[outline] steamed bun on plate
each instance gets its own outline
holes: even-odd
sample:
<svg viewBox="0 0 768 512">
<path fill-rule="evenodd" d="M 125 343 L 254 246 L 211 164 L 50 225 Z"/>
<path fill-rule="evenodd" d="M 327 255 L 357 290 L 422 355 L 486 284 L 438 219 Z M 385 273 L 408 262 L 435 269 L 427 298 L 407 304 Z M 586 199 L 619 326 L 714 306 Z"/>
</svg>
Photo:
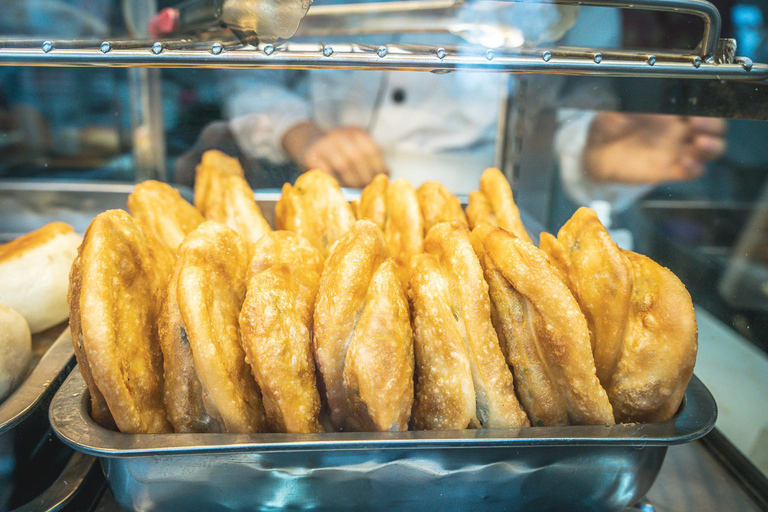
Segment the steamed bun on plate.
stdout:
<svg viewBox="0 0 768 512">
<path fill-rule="evenodd" d="M 31 334 L 26 321 L 22 315 L 8 307 L 0 305 L 0 401 L 5 399 L 21 382 L 27 374 L 31 358 Z"/>
<path fill-rule="evenodd" d="M 25 318 L 32 333 L 37 333 L 65 321 L 68 317 L 67 291 L 69 279 L 69 271 L 82 239 L 68 223 L 54 222 L 4 245 L 0 245 L 0 303 L 17 311 Z"/>
</svg>

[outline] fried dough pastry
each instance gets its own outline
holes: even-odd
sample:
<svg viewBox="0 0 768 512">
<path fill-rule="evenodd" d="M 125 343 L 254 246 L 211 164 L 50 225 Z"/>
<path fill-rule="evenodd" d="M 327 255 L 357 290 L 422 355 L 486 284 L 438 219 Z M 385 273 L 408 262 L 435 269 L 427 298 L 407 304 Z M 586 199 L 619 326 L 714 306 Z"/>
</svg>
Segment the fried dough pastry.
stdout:
<svg viewBox="0 0 768 512">
<path fill-rule="evenodd" d="M 145 234 L 134 219 L 123 210 L 110 210 L 97 216 L 88 228 L 72 271 L 69 296 L 72 334 L 78 361 L 92 397 L 92 412 L 94 419 L 102 424 L 110 423 L 103 405 L 106 404 L 119 430 L 128 433 L 155 433 L 172 431 L 167 420 L 163 400 L 162 359 L 156 328 L 160 297 L 167 281 L 170 257 L 150 235 Z"/>
<path fill-rule="evenodd" d="M 203 216 L 207 218 L 208 204 L 211 199 L 221 198 L 221 187 L 223 178 L 230 175 L 236 175 L 244 178 L 244 172 L 238 160 L 223 153 L 217 150 L 210 150 L 203 153 L 201 161 L 196 168 L 196 172 L 194 190 L 194 204 Z"/>
<path fill-rule="evenodd" d="M 243 177 L 238 175 L 221 175 L 218 187 L 218 195 L 209 197 L 207 201 L 206 219 L 217 221 L 226 225 L 237 232 L 246 242 L 255 243 L 265 234 L 272 231 L 254 198 L 253 191 Z"/>
<path fill-rule="evenodd" d="M 221 424 L 209 414 L 205 406 L 206 398 L 195 368 L 193 356 L 188 337 L 182 320 L 178 302 L 178 283 L 182 262 L 180 257 L 176 263 L 162 302 L 158 324 L 158 331 L 163 358 L 164 376 L 164 399 L 168 418 L 175 432 L 190 433 L 221 432 Z"/>
<path fill-rule="evenodd" d="M 250 362 L 253 374 L 260 387 L 270 431 L 294 433 L 323 432 L 319 419 L 321 405 L 315 374 L 315 365 L 311 343 L 313 308 L 322 269 L 322 254 L 306 240 L 291 232 L 277 231 L 265 235 L 255 248 L 255 256 L 250 267 L 247 292 L 239 319 L 241 328 L 243 346 Z"/>
<path fill-rule="evenodd" d="M 501 228 L 526 241 L 531 242 L 520 217 L 519 211 L 514 201 L 512 191 L 509 183 L 498 168 L 490 168 L 485 170 L 480 179 L 480 191 L 470 193 L 467 214 L 469 218 L 469 223 L 472 228 L 484 223 L 488 223 Z"/>
<path fill-rule="evenodd" d="M 487 279 L 494 311 L 494 322 L 508 362 L 513 369 L 517 394 L 533 425 L 540 426 L 578 424 L 614 424 L 613 412 L 605 391 L 597 378 L 586 320 L 573 296 L 541 250 L 501 229 L 482 224 L 472 232 L 472 238 Z"/>
<path fill-rule="evenodd" d="M 603 386 L 608 389 L 621 353 L 632 292 L 632 282 L 628 258 L 622 254 L 598 219 L 594 211 L 588 208 L 580 208 L 560 230 L 556 239 L 550 235 L 542 234 L 540 246 L 548 255 L 552 263 L 560 269 L 587 319 L 598 377 Z"/>
<path fill-rule="evenodd" d="M 483 272 L 471 245 L 468 228 L 459 221 L 434 225 L 425 240 L 425 251 L 434 255 L 448 284 L 449 298 L 447 302 L 469 358 L 476 400 L 476 416 L 480 426 L 484 428 L 499 428 L 529 426 L 529 422 L 515 395 L 513 377 L 504 359 L 496 333 L 491 322 L 488 289 L 483 277 Z M 435 335 L 442 336 L 439 330 L 433 330 Z"/>
<path fill-rule="evenodd" d="M 629 259 L 633 283 L 633 289 L 622 353 L 608 389 L 608 393 L 614 408 L 616 420 L 620 422 L 660 422 L 670 419 L 676 413 L 693 372 L 697 351 L 697 328 L 692 301 L 685 287 L 672 272 L 647 257 L 628 251 L 621 251 Z"/>
<path fill-rule="evenodd" d="M 390 184 L 385 174 L 379 174 L 374 179 L 362 192 L 359 207 L 359 218 L 373 220 L 383 230 L 384 238 L 390 254 L 396 263 L 398 273 L 404 286 L 408 283 L 409 262 L 412 256 L 423 252 L 424 223 L 416 192 L 412 185 L 405 179 L 398 179 Z"/>
<path fill-rule="evenodd" d="M 452 312 L 452 291 L 448 280 L 440 268 L 437 259 L 432 254 L 422 254 L 412 257 L 409 296 L 412 312 L 416 368 L 415 399 L 413 407 L 413 427 L 419 430 L 450 430 L 465 429 L 470 425 L 479 425 L 476 416 L 476 399 L 469 356 L 459 326 Z"/>
<path fill-rule="evenodd" d="M 301 175 L 292 187 L 288 182 L 283 186 L 282 195 L 275 207 L 276 222 L 278 229 L 292 231 L 307 239 L 327 257 L 334 242 L 347 232 L 356 221 L 352 208 L 343 195 L 337 181 L 330 175 L 320 170 L 311 170 Z"/>
<path fill-rule="evenodd" d="M 468 224 L 466 216 L 457 197 L 450 192 L 445 186 L 436 181 L 426 181 L 421 184 L 417 190 L 418 200 L 421 208 L 421 212 L 424 219 L 424 234 L 428 233 L 432 226 L 441 222 L 459 221 L 466 225 Z"/>
<path fill-rule="evenodd" d="M 207 412 L 221 424 L 226 433 L 249 433 L 265 431 L 265 416 L 259 389 L 245 360 L 238 319 L 246 291 L 246 275 L 249 261 L 247 245 L 235 231 L 217 222 L 206 221 L 186 237 L 179 250 L 180 265 L 177 295 L 179 309 L 192 352 L 196 373 L 209 400 L 205 401 Z"/>
<path fill-rule="evenodd" d="M 390 258 L 380 265 L 373 275 L 367 291 L 364 307 L 351 339 L 345 361 L 343 373 L 344 385 L 347 389 L 348 407 L 347 425 L 350 430 L 365 431 L 407 431 L 414 397 L 414 386 L 413 381 L 414 365 L 413 342 L 407 300 L 397 273 L 394 261 Z"/>
<path fill-rule="evenodd" d="M 348 348 L 364 309 L 369 286 L 374 273 L 387 257 L 387 251 L 381 231 L 372 221 L 360 220 L 336 243 L 323 269 L 314 309 L 314 323 L 313 346 L 316 363 L 325 392 L 333 426 L 337 429 L 344 428 L 347 416 L 347 396 L 343 374 Z"/>
<path fill-rule="evenodd" d="M 128 198 L 127 205 L 131 214 L 142 226 L 147 232 L 152 234 L 171 254 L 175 254 L 176 250 L 188 233 L 195 229 L 204 219 L 196 208 L 184 200 L 176 189 L 167 184 L 152 180 L 148 180 L 138 184 Z"/>
</svg>

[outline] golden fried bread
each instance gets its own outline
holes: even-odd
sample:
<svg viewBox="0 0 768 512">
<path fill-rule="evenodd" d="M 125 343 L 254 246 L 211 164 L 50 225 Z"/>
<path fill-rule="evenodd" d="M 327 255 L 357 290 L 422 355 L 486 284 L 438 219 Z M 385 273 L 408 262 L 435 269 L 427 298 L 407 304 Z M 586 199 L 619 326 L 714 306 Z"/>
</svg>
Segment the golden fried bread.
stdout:
<svg viewBox="0 0 768 512">
<path fill-rule="evenodd" d="M 73 270 L 70 297 L 71 315 L 76 318 L 73 323 L 73 340 L 77 352 L 86 356 L 80 361 L 86 382 L 92 381 L 96 421 L 105 421 L 98 395 L 100 391 L 119 430 L 128 433 L 146 433 L 169 432 L 172 426 L 167 421 L 163 399 L 162 358 L 156 328 L 160 299 L 167 280 L 170 261 L 166 260 L 166 253 L 156 247 L 157 242 L 143 232 L 136 221 L 122 210 L 110 210 L 97 216 L 87 229 L 77 262 Z M 88 368 L 92 378 L 87 378 Z"/>
<path fill-rule="evenodd" d="M 292 231 L 307 239 L 327 257 L 334 242 L 347 232 L 355 222 L 355 216 L 351 207 L 344 197 L 337 181 L 330 175 L 320 170 L 311 170 L 301 175 L 293 186 L 287 183 L 283 186 L 282 195 L 275 208 L 276 221 L 278 229 Z"/>
<path fill-rule="evenodd" d="M 671 418 L 676 413 L 693 372 L 697 351 L 697 328 L 692 301 L 685 287 L 672 272 L 644 256 L 628 251 L 621 251 L 630 261 L 633 288 L 627 325 L 622 352 L 608 390 L 617 422 L 660 422 Z"/>
<path fill-rule="evenodd" d="M 362 190 L 360 198 L 357 204 L 357 210 L 356 215 L 358 219 L 368 219 L 372 221 L 383 231 L 385 227 L 385 223 L 387 215 L 387 190 L 389 187 L 389 178 L 384 174 L 377 174 L 371 182 Z"/>
<path fill-rule="evenodd" d="M 472 191 L 469 195 L 469 201 L 466 209 L 466 213 L 468 220 L 469 227 L 473 229 L 478 226 L 486 224 L 497 227 L 498 225 L 492 206 L 490 202 L 483 192 L 479 191 Z"/>
<path fill-rule="evenodd" d="M 332 421 L 335 428 L 340 429 L 344 427 L 347 415 L 347 396 L 343 378 L 343 371 L 348 347 L 363 312 L 370 282 L 374 273 L 387 257 L 387 251 L 381 231 L 372 221 L 360 220 L 336 243 L 324 266 L 315 304 L 314 317 L 313 349 L 317 366 L 325 391 Z"/>
<path fill-rule="evenodd" d="M 256 244 L 249 271 L 247 294 L 239 317 L 243 344 L 255 378 L 260 387 L 270 431 L 296 433 L 322 432 L 319 417 L 321 406 L 315 374 L 315 365 L 311 342 L 313 310 L 323 264 L 322 254 L 305 239 L 289 231 L 275 231 L 266 235 Z"/>
<path fill-rule="evenodd" d="M 238 175 L 227 175 L 221 177 L 218 187 L 218 195 L 209 197 L 207 202 L 206 219 L 221 222 L 237 232 L 246 242 L 255 243 L 265 234 L 273 230 L 264 218 L 260 209 L 255 201 L 253 191 L 243 177 Z"/>
<path fill-rule="evenodd" d="M 387 190 L 386 199 L 387 213 L 384 231 L 384 238 L 390 254 L 394 261 L 403 286 L 407 285 L 410 260 L 412 256 L 423 252 L 424 224 L 416 192 L 412 185 L 406 179 L 398 179 L 391 183 Z"/>
<path fill-rule="evenodd" d="M 364 307 L 351 339 L 345 361 L 343 373 L 344 384 L 347 390 L 348 404 L 347 426 L 349 430 L 368 431 L 403 431 L 407 430 L 414 398 L 413 372 L 414 368 L 413 340 L 406 297 L 392 259 L 388 259 L 377 268 L 369 284 Z"/>
<path fill-rule="evenodd" d="M 580 208 L 560 230 L 556 241 L 542 237 L 542 249 L 547 251 L 551 261 L 567 276 L 566 280 L 586 317 L 590 331 L 595 363 L 598 377 L 605 388 L 609 388 L 621 351 L 632 292 L 632 282 L 628 260 L 614 243 L 594 212 L 588 208 Z"/>
<path fill-rule="evenodd" d="M 482 238 L 481 262 L 489 282 L 490 292 L 496 311 L 496 325 L 506 346 L 507 359 L 514 371 L 518 395 L 534 425 L 593 424 L 614 424 L 613 412 L 605 391 L 596 376 L 586 320 L 569 290 L 541 250 L 499 228 L 478 228 L 477 236 Z"/>
<path fill-rule="evenodd" d="M 206 221 L 188 235 L 179 250 L 180 267 L 177 295 L 179 308 L 191 349 L 197 375 L 209 400 L 205 403 L 208 413 L 223 425 L 223 431 L 230 433 L 250 433 L 264 431 L 266 422 L 259 389 L 245 360 L 238 319 L 246 291 L 246 275 L 249 261 L 247 245 L 235 231 L 215 221 Z"/>
<path fill-rule="evenodd" d="M 470 424 L 479 425 L 476 416 L 476 400 L 469 356 L 456 320 L 452 311 L 452 292 L 448 280 L 440 268 L 437 259 L 432 254 L 422 254 L 412 257 L 409 296 L 412 313 L 415 359 L 415 398 L 413 408 L 413 427 L 420 430 L 445 430 L 466 429 Z"/>
<path fill-rule="evenodd" d="M 450 192 L 445 186 L 436 181 L 426 181 L 421 184 L 417 190 L 417 194 L 424 222 L 424 234 L 428 233 L 432 226 L 438 223 L 443 222 L 457 221 L 467 224 L 467 218 L 457 197 Z"/>
<path fill-rule="evenodd" d="M 197 165 L 194 189 L 194 204 L 203 216 L 207 216 L 208 202 L 211 198 L 217 198 L 221 197 L 221 184 L 224 177 L 231 175 L 235 175 L 244 177 L 244 172 L 238 160 L 223 153 L 217 150 L 209 150 L 202 154 L 201 164 Z"/>
<path fill-rule="evenodd" d="M 178 258 L 164 295 L 158 322 L 158 332 L 163 355 L 164 399 L 168 418 L 175 432 L 221 432 L 221 424 L 208 413 L 205 405 L 206 399 L 202 385 L 197 375 L 190 343 L 182 320 L 178 302 L 178 280 L 183 261 Z"/>
<path fill-rule="evenodd" d="M 152 180 L 148 180 L 138 184 L 128 198 L 127 205 L 131 214 L 142 226 L 147 232 L 151 234 L 164 245 L 167 250 L 174 254 L 187 234 L 196 228 L 204 219 L 196 208 L 184 200 L 176 189 L 167 184 Z"/>
<path fill-rule="evenodd" d="M 506 363 L 490 318 L 490 303 L 487 285 L 483 277 L 483 271 L 471 245 L 467 227 L 459 221 L 434 225 L 425 240 L 425 251 L 435 256 L 449 284 L 451 310 L 469 356 L 477 404 L 476 415 L 481 427 L 488 428 L 499 428 L 529 426 L 528 418 L 515 397 L 513 377 Z"/>
<path fill-rule="evenodd" d="M 66 320 L 69 312 L 66 297 L 68 282 L 68 274 L 82 239 L 68 223 L 54 222 L 0 246 L 0 303 L 15 310 L 23 316 L 33 334 L 41 332 Z"/>
</svg>

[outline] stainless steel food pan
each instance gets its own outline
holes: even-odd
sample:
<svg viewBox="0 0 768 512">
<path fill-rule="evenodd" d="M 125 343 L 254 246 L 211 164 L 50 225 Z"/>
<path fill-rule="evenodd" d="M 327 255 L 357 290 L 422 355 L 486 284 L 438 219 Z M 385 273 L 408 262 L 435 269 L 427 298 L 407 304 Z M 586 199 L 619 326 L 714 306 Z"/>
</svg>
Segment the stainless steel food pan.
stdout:
<svg viewBox="0 0 768 512">
<path fill-rule="evenodd" d="M 107 480 L 118 503 L 127 510 L 157 511 L 186 510 L 267 510 L 300 509 L 335 510 L 517 510 L 521 511 L 568 510 L 618 511 L 640 499 L 652 485 L 660 469 L 668 446 L 698 439 L 711 430 L 718 414 L 713 397 L 700 381 L 693 377 L 678 415 L 665 423 L 606 426 L 552 427 L 438 432 L 290 434 L 187 434 L 129 435 L 102 429 L 88 417 L 88 391 L 79 372 L 74 370 L 55 396 L 50 409 L 51 425 L 64 442 L 79 451 L 100 457 Z"/>
</svg>

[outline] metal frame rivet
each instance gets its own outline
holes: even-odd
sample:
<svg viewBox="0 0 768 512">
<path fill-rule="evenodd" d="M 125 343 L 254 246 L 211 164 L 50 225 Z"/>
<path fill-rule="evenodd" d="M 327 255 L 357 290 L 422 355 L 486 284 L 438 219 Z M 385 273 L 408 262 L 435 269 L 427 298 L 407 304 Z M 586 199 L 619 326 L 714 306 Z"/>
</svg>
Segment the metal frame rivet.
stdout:
<svg viewBox="0 0 768 512">
<path fill-rule="evenodd" d="M 42 50 L 46 53 L 50 52 L 53 48 L 53 43 L 49 41 L 45 41 L 42 45 Z"/>
<path fill-rule="evenodd" d="M 436 54 L 437 57 L 442 60 L 446 55 L 446 50 L 442 47 L 437 49 Z"/>
<path fill-rule="evenodd" d="M 110 43 L 105 41 L 101 43 L 100 48 L 101 51 L 106 54 L 107 53 L 111 50 L 111 46 Z"/>
<path fill-rule="evenodd" d="M 384 58 L 388 53 L 388 51 L 386 47 L 384 46 L 380 46 L 377 50 L 377 54 L 380 58 Z"/>
<path fill-rule="evenodd" d="M 699 68 L 700 67 L 702 63 L 702 60 L 699 56 L 695 57 L 693 61 L 693 65 L 695 68 Z"/>
<path fill-rule="evenodd" d="M 650 55 L 647 60 L 647 62 L 650 66 L 654 66 L 657 60 L 657 57 L 654 55 Z"/>
<path fill-rule="evenodd" d="M 217 42 L 218 43 L 214 43 L 211 50 L 214 55 L 218 55 L 222 53 L 223 49 L 222 45 L 221 44 Z"/>
<path fill-rule="evenodd" d="M 549 62 L 552 56 L 551 52 L 547 50 L 542 53 L 542 58 L 545 62 Z"/>
<path fill-rule="evenodd" d="M 266 55 L 270 55 L 274 52 L 275 48 L 274 45 L 270 44 L 267 44 L 264 48 L 264 52 Z"/>
<path fill-rule="evenodd" d="M 599 64 L 602 62 L 603 58 L 602 54 L 600 53 L 595 53 L 593 57 L 593 61 L 597 64 Z"/>
<path fill-rule="evenodd" d="M 490 49 L 488 49 L 485 54 L 486 59 L 490 61 L 495 57 L 495 53 L 494 50 Z"/>
<path fill-rule="evenodd" d="M 334 52 L 332 46 L 328 45 L 327 45 L 323 47 L 322 52 L 324 56 L 328 57 L 332 56 Z"/>
<path fill-rule="evenodd" d="M 741 64 L 744 70 L 748 72 L 751 71 L 751 70 L 753 66 L 753 62 L 750 58 L 746 57 L 741 61 Z"/>
<path fill-rule="evenodd" d="M 156 55 L 162 53 L 163 49 L 163 45 L 159 42 L 155 42 L 152 47 L 152 52 Z"/>
</svg>

